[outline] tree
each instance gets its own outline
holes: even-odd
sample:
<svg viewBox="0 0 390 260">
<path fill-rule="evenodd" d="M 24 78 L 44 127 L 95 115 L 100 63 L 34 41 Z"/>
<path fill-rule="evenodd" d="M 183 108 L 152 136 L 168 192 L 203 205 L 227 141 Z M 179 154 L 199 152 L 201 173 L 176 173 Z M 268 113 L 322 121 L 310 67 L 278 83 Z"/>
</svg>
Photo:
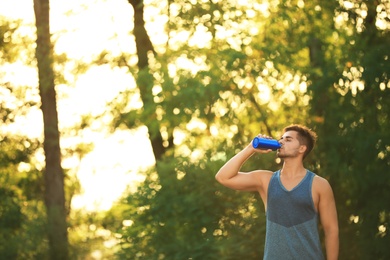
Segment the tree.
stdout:
<svg viewBox="0 0 390 260">
<path fill-rule="evenodd" d="M 135 222 L 122 233 L 124 253 L 135 254 L 128 240 L 145 249 L 139 255 L 163 257 L 198 256 L 196 251 L 191 252 L 176 248 L 177 256 L 167 243 L 156 242 L 163 237 L 180 244 L 167 230 L 180 236 L 182 241 L 191 241 L 190 232 L 186 233 L 182 225 L 190 222 L 182 213 L 180 199 L 191 201 L 191 187 L 202 187 L 204 178 L 194 177 L 204 170 L 214 174 L 219 165 L 241 147 L 250 141 L 250 137 L 260 132 L 278 136 L 281 127 L 291 123 L 303 123 L 315 129 L 320 136 L 316 151 L 306 163 L 307 167 L 329 180 L 335 192 L 339 213 L 341 245 L 340 259 L 388 258 L 389 226 L 389 209 L 388 146 L 390 138 L 388 131 L 389 97 L 389 22 L 387 1 L 324 1 L 268 1 L 268 8 L 264 11 L 255 1 L 246 3 L 245 7 L 233 2 L 194 2 L 188 5 L 178 1 L 168 1 L 166 5 L 161 5 L 161 12 L 168 22 L 165 27 L 168 38 L 165 46 L 155 46 L 143 52 L 143 58 L 148 58 L 148 70 L 141 71 L 128 67 L 140 83 L 147 83 L 148 88 L 138 88 L 140 96 L 148 93 L 147 99 L 142 97 L 143 109 L 132 109 L 122 104 L 117 106 L 115 126 L 124 125 L 132 129 L 147 124 L 151 138 L 157 137 L 153 133 L 160 133 L 164 152 L 145 182 L 135 194 L 130 194 L 127 201 L 132 203 L 124 216 Z M 225 243 L 210 245 L 226 250 L 232 246 L 238 253 L 242 244 Z M 210 216 L 229 214 L 228 206 L 222 206 L 226 211 L 209 210 Z M 227 201 L 208 195 L 213 205 L 221 205 Z M 239 208 L 240 203 L 226 195 L 225 199 L 231 203 L 230 208 Z M 225 217 L 218 220 L 221 230 L 232 232 L 234 225 L 223 229 Z M 175 35 L 187 35 L 184 41 L 176 41 Z M 195 36 L 202 32 L 202 43 L 196 43 Z M 201 195 L 197 198 L 206 206 L 209 202 Z M 169 222 L 170 217 L 181 222 L 176 225 Z M 195 222 L 204 217 L 193 213 Z M 136 7 L 145 7 L 139 0 Z M 221 256 L 226 256 L 223 251 L 216 250 Z M 205 240 L 199 239 L 199 249 Z M 205 234 L 214 227 L 207 226 Z M 179 168 L 185 163 L 189 167 Z M 224 239 L 215 235 L 213 239 Z M 175 210 L 168 207 L 169 202 Z"/>
<path fill-rule="evenodd" d="M 388 225 L 390 217 L 390 208 L 387 202 L 390 199 L 388 169 L 390 162 L 388 154 L 388 145 L 390 141 L 388 116 L 390 112 L 389 102 L 390 98 L 389 83 L 390 66 L 388 46 L 390 42 L 390 35 L 388 30 L 389 8 L 385 1 L 366 2 L 362 1 L 356 1 L 350 6 L 346 3 L 341 5 L 338 10 L 339 14 L 350 17 L 340 27 L 341 32 L 343 27 L 349 36 L 344 47 L 343 64 L 342 70 L 335 82 L 334 89 L 328 103 L 328 108 L 324 116 L 323 129 L 326 133 L 323 142 L 329 144 L 328 158 L 323 158 L 326 168 L 331 172 L 335 182 L 341 184 L 336 186 L 339 197 L 339 203 L 345 210 L 340 212 L 343 222 L 341 238 L 351 250 L 345 253 L 345 257 L 360 259 L 374 258 L 379 259 L 386 259 L 390 257 L 387 246 L 390 241 Z M 336 109 L 341 112 L 335 113 Z"/>
<path fill-rule="evenodd" d="M 169 38 L 167 44 L 159 54 L 153 46 L 145 28 L 143 1 L 129 1 L 134 9 L 134 34 L 137 47 L 138 69 L 128 65 L 129 71 L 134 75 L 138 88 L 136 93 L 123 93 L 128 95 L 139 94 L 143 105 L 142 109 L 128 108 L 126 99 L 110 111 L 116 112 L 115 126 L 124 125 L 132 129 L 143 125 L 147 126 L 156 160 L 156 167 L 147 174 L 147 179 L 135 194 L 130 194 L 125 200 L 128 204 L 123 215 L 124 219 L 134 223 L 130 226 L 115 225 L 109 216 L 107 221 L 121 236 L 121 243 L 123 250 L 119 252 L 119 257 L 134 259 L 140 258 L 195 259 L 235 259 L 239 258 L 254 259 L 261 257 L 264 231 L 264 214 L 261 203 L 250 194 L 240 194 L 230 191 L 216 192 L 222 188 L 214 181 L 214 175 L 222 163 L 260 131 L 273 135 L 289 120 L 304 120 L 306 113 L 295 113 L 305 103 L 302 99 L 303 94 L 296 90 L 290 91 L 288 96 L 274 86 L 277 80 L 276 70 L 256 48 L 256 41 L 252 46 L 250 26 L 262 26 L 261 22 L 256 21 L 252 24 L 246 15 L 247 6 L 234 3 L 209 3 L 199 2 L 182 6 L 180 1 L 169 1 L 166 10 L 177 10 L 177 13 L 163 12 L 169 19 L 166 28 L 168 36 L 189 31 L 188 40 L 174 44 Z M 203 29 L 210 38 L 202 45 L 187 45 L 188 41 L 194 40 Z M 219 34 L 225 30 L 235 36 L 220 39 Z M 275 161 L 261 160 L 263 167 L 274 165 Z M 127 59 L 125 53 L 119 61 L 115 66 L 121 66 Z M 286 84 L 291 84 L 296 79 L 287 77 L 283 79 Z M 185 61 L 193 67 L 180 66 L 179 61 Z M 186 137 L 178 142 L 177 133 L 181 133 Z M 252 16 L 262 15 L 258 8 Z M 271 92 L 263 98 L 262 91 Z M 278 109 L 286 111 L 285 115 L 278 113 Z M 177 72 L 170 71 L 173 66 Z M 262 90 L 258 85 L 267 88 Z"/>
<path fill-rule="evenodd" d="M 0 119 L 2 130 L 0 136 L 0 176 L 1 188 L 0 224 L 1 228 L 0 243 L 0 255 L 6 259 L 18 259 L 45 258 L 47 249 L 45 239 L 45 226 L 44 209 L 42 201 L 43 183 L 43 178 L 38 170 L 39 166 L 34 159 L 35 155 L 39 149 L 40 145 L 38 140 L 26 137 L 11 129 L 14 123 L 28 114 L 31 108 L 37 105 L 31 95 L 34 91 L 34 87 L 22 86 L 16 86 L 10 81 L 5 67 L 14 62 L 22 60 L 29 64 L 31 63 L 31 55 L 20 55 L 21 51 L 27 49 L 34 42 L 26 37 L 22 37 L 17 33 L 21 21 L 10 21 L 0 18 L 0 54 L 2 58 L 0 62 L 1 69 L 0 92 Z"/>
<path fill-rule="evenodd" d="M 387 148 L 390 138 L 387 130 L 389 109 L 388 103 L 389 95 L 389 53 L 386 47 L 390 42 L 388 27 L 389 9 L 385 1 L 367 2 L 363 1 L 343 2 L 329 2 L 312 1 L 295 5 L 292 1 L 282 1 L 280 10 L 284 15 L 276 12 L 271 21 L 271 30 L 279 32 L 274 34 L 281 36 L 279 42 L 285 43 L 289 47 L 268 43 L 279 67 L 287 66 L 296 69 L 307 78 L 310 101 L 308 121 L 313 123 L 320 136 L 317 149 L 314 166 L 319 174 L 327 178 L 334 188 L 339 211 L 341 246 L 340 259 L 387 259 L 389 255 L 385 244 L 389 244 L 388 222 L 390 209 L 388 205 L 390 184 L 386 173 L 389 163 Z M 300 54 L 300 59 L 290 58 Z"/>
<path fill-rule="evenodd" d="M 18 166 L 22 163 L 30 161 L 33 154 L 38 145 L 33 141 L 18 135 L 9 135 L 7 136 L 1 136 L 0 153 L 0 180 L 2 184 L 0 191 L 0 227 L 2 231 L 0 235 L 0 254 L 5 259 L 15 259 L 28 257 L 29 253 L 23 247 L 28 246 L 24 243 L 24 233 L 29 230 L 25 230 L 25 223 L 31 223 L 27 214 L 33 212 L 29 210 L 28 195 L 33 195 L 35 189 L 40 187 L 34 180 L 27 180 L 20 176 L 22 174 L 16 174 Z M 25 186 L 30 188 L 30 192 L 20 189 Z M 38 238 L 41 233 L 37 232 L 33 235 L 38 235 L 36 242 L 40 241 Z M 30 175 L 34 175 L 34 171 L 30 171 Z M 35 242 L 29 242 L 30 245 Z"/>
<path fill-rule="evenodd" d="M 58 118 L 56 104 L 56 97 L 53 67 L 53 52 L 50 38 L 49 7 L 49 0 L 34 0 L 34 9 L 36 21 L 37 35 L 36 56 L 38 69 L 39 83 L 39 87 L 42 105 L 41 106 L 43 116 L 44 128 L 44 148 L 46 165 L 44 174 L 45 178 L 45 203 L 47 212 L 48 226 L 48 235 L 51 259 L 68 259 L 68 250 L 67 227 L 65 205 L 64 182 L 64 174 L 61 165 L 61 152 L 59 142 Z"/>
</svg>

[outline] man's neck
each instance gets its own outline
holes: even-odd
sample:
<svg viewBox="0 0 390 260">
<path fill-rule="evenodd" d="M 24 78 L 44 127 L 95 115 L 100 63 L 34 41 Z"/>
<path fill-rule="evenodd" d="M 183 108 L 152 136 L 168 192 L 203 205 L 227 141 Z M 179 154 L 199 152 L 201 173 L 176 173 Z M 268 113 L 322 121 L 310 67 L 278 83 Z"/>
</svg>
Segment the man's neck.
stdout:
<svg viewBox="0 0 390 260">
<path fill-rule="evenodd" d="M 286 176 L 287 177 L 297 177 L 306 174 L 306 170 L 302 162 L 303 161 L 291 160 L 286 160 L 285 162 L 284 160 L 283 166 L 281 170 L 282 175 Z"/>
</svg>

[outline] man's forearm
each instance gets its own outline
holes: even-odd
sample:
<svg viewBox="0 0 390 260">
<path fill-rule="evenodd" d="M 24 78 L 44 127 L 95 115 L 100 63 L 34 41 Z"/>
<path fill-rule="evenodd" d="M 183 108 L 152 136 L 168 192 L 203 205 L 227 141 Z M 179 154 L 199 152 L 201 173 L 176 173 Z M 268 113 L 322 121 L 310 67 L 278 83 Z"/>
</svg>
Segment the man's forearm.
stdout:
<svg viewBox="0 0 390 260">
<path fill-rule="evenodd" d="M 336 260 L 338 259 L 339 249 L 339 241 L 338 232 L 333 232 L 335 233 L 326 235 L 325 242 L 327 258 L 327 260 Z"/>
<path fill-rule="evenodd" d="M 248 146 L 242 150 L 233 157 L 223 166 L 221 168 L 216 175 L 216 179 L 221 183 L 225 180 L 227 180 L 234 177 L 239 171 L 244 162 L 253 155 L 254 152 L 252 146 Z"/>
</svg>

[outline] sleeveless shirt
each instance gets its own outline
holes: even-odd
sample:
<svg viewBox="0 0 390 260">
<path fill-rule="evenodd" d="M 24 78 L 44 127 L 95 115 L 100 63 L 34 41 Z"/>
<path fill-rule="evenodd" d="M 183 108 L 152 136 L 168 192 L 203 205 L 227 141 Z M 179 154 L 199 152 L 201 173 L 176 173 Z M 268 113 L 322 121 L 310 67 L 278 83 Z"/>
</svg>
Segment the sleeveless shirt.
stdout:
<svg viewBox="0 0 390 260">
<path fill-rule="evenodd" d="M 266 216 L 267 220 L 266 227 L 266 236 L 264 258 L 266 260 L 311 260 L 324 259 L 321 246 L 318 229 L 318 216 L 312 197 L 312 182 L 315 174 L 308 170 L 305 176 L 298 185 L 291 190 L 287 190 L 281 182 L 280 177 L 280 170 L 273 173 L 268 188 L 267 207 Z"/>
</svg>

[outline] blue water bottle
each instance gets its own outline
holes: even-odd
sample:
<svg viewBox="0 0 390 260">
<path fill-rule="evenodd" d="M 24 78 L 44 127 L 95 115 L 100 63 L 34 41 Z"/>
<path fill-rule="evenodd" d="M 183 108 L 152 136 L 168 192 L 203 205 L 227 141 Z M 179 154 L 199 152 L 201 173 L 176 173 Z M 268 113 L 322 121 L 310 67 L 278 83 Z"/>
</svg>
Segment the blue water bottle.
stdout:
<svg viewBox="0 0 390 260">
<path fill-rule="evenodd" d="M 276 150 L 282 147 L 281 146 L 281 145 L 277 140 L 273 139 L 269 139 L 265 138 L 255 137 L 252 142 L 252 146 L 257 149 L 262 149 L 266 150 L 269 149 Z"/>
</svg>

